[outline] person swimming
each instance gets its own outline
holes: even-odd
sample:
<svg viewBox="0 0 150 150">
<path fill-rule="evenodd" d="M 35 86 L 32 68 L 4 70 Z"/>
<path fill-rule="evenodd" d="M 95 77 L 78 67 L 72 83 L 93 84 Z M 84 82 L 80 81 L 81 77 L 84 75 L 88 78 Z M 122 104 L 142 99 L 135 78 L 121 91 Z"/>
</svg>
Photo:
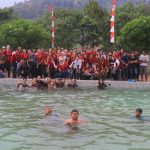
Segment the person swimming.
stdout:
<svg viewBox="0 0 150 150">
<path fill-rule="evenodd" d="M 18 84 L 17 87 L 19 91 L 24 91 L 25 89 L 26 88 L 22 85 L 24 84 Z"/>
<path fill-rule="evenodd" d="M 141 119 L 142 109 L 141 108 L 137 108 L 135 111 L 135 117 L 139 119 L 140 117 Z"/>
<path fill-rule="evenodd" d="M 144 117 L 142 116 L 141 116 L 143 111 L 142 110 L 141 108 L 137 108 L 134 113 L 135 114 L 130 116 L 132 117 L 130 118 L 142 121 L 145 121 L 145 115 Z"/>
<path fill-rule="evenodd" d="M 51 115 L 53 111 L 52 107 L 48 106 L 46 106 L 45 109 L 45 116 L 47 116 Z"/>
<path fill-rule="evenodd" d="M 147 116 L 143 115 L 145 116 L 142 115 L 143 111 L 141 108 L 137 108 L 134 113 L 135 114 L 130 116 L 132 117 L 130 118 L 138 120 L 144 122 L 142 121 L 146 122 L 150 122 L 150 116 Z"/>
<path fill-rule="evenodd" d="M 77 128 L 79 124 L 80 125 L 84 124 L 84 121 L 79 119 L 79 111 L 75 109 L 71 111 L 71 118 L 65 121 L 65 125 L 67 125 L 71 127 L 76 128 Z"/>
</svg>

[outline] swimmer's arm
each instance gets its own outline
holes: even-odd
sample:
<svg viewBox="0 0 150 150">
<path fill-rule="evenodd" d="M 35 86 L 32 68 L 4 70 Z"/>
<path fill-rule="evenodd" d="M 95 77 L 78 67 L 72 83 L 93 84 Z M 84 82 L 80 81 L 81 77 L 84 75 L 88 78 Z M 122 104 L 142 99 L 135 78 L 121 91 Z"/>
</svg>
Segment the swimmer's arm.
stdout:
<svg viewBox="0 0 150 150">
<path fill-rule="evenodd" d="M 70 125 L 71 124 L 71 120 L 69 119 L 65 121 L 64 124 L 66 125 Z"/>
</svg>

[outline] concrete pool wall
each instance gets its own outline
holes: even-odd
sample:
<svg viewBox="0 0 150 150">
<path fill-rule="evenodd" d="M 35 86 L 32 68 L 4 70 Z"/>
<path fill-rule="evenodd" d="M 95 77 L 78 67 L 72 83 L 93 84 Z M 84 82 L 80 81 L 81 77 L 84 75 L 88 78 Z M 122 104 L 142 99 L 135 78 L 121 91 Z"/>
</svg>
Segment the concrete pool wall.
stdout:
<svg viewBox="0 0 150 150">
<path fill-rule="evenodd" d="M 120 81 L 106 81 L 106 85 L 107 84 L 109 89 L 150 89 L 150 82 L 136 82 Z M 77 84 L 79 88 L 89 89 L 96 88 L 98 81 L 90 80 L 79 80 L 78 79 Z M 3 85 L 12 85 L 16 86 L 19 80 L 20 81 L 21 79 L 4 78 L 2 79 L 1 77 L 0 82 L 0 86 Z M 28 83 L 30 84 L 31 83 L 31 79 L 28 79 Z"/>
</svg>

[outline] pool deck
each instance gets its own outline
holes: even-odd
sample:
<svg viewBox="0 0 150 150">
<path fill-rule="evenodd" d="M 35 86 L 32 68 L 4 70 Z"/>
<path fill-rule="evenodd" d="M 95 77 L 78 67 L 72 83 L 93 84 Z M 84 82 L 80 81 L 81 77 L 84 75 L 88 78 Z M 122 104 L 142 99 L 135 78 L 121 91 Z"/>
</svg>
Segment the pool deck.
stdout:
<svg viewBox="0 0 150 150">
<path fill-rule="evenodd" d="M 107 88 L 116 90 L 119 89 L 150 89 L 150 82 L 136 82 L 120 81 L 106 81 L 105 83 L 108 85 Z M 89 89 L 96 88 L 98 81 L 92 80 L 79 80 L 78 79 L 77 84 L 79 88 Z M 1 77 L 0 82 L 0 86 L 3 85 L 12 85 L 16 86 L 16 85 L 21 79 L 4 78 L 2 79 Z M 28 79 L 28 83 L 31 83 L 31 79 Z"/>
</svg>

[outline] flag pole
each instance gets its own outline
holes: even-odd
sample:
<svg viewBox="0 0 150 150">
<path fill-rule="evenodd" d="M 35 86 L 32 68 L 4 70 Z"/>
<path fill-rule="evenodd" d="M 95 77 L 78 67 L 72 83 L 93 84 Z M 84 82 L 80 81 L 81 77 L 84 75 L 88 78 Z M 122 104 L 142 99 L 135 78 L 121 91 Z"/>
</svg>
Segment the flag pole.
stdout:
<svg viewBox="0 0 150 150">
<path fill-rule="evenodd" d="M 50 6 L 51 18 L 51 29 L 52 43 L 52 48 L 54 48 L 55 38 L 55 32 L 54 19 L 54 11 L 52 3 Z"/>
<path fill-rule="evenodd" d="M 113 5 L 111 13 L 111 21 L 110 19 L 111 24 L 110 35 L 110 42 L 113 43 L 114 43 L 114 50 L 116 46 L 115 41 L 115 21 L 116 7 L 116 0 L 113 0 Z"/>
</svg>

